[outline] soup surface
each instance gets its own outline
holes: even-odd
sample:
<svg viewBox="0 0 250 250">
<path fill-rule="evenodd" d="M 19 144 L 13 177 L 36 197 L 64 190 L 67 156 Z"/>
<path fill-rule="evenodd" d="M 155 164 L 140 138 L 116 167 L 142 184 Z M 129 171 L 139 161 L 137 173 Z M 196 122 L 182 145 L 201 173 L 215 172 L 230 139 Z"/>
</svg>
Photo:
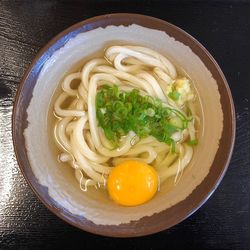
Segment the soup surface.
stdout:
<svg viewBox="0 0 250 250">
<path fill-rule="evenodd" d="M 177 185 L 191 160 L 201 132 L 201 108 L 198 94 L 195 88 L 195 84 L 185 72 L 168 60 L 166 56 L 148 48 L 134 45 L 111 45 L 91 56 L 82 60 L 63 76 L 62 80 L 52 98 L 48 116 L 48 128 L 50 140 L 50 145 L 60 165 L 73 168 L 71 172 L 79 183 L 79 187 L 83 192 L 94 188 L 121 205 L 132 206 L 143 204 L 149 200 L 160 190 L 162 185 L 167 185 L 169 189 Z"/>
</svg>

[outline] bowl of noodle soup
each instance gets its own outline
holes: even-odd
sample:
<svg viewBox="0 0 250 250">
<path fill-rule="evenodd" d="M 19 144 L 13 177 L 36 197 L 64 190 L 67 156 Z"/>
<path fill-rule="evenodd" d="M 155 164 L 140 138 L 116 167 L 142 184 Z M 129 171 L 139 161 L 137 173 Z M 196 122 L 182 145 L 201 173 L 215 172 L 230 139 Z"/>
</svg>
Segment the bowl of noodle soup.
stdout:
<svg viewBox="0 0 250 250">
<path fill-rule="evenodd" d="M 31 187 L 44 204 L 59 217 L 78 228 L 97 234 L 118 237 L 130 237 L 151 234 L 168 228 L 178 223 L 193 213 L 208 199 L 220 182 L 226 171 L 232 152 L 235 134 L 235 122 L 233 101 L 226 79 L 215 61 L 205 48 L 189 35 L 177 27 L 159 19 L 135 14 L 112 14 L 92 18 L 76 24 L 65 30 L 50 41 L 38 54 L 22 79 L 15 101 L 13 116 L 13 138 L 15 151 L 20 168 Z"/>
</svg>

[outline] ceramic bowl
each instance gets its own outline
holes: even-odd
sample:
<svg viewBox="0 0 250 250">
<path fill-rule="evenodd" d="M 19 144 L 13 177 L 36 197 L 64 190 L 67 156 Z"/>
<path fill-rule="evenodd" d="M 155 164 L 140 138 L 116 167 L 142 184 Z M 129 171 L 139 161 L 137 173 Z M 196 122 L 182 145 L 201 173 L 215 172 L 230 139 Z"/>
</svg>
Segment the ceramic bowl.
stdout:
<svg viewBox="0 0 250 250">
<path fill-rule="evenodd" d="M 15 101 L 13 116 L 13 138 L 15 151 L 20 168 L 27 181 L 40 200 L 56 215 L 67 222 L 83 230 L 97 234 L 116 237 L 129 237 L 147 235 L 172 227 L 194 213 L 210 196 L 219 184 L 227 169 L 232 152 L 235 136 L 235 116 L 233 102 L 227 82 L 219 66 L 210 54 L 198 41 L 181 29 L 165 21 L 147 16 L 126 13 L 99 16 L 78 23 L 63 31 L 42 48 L 24 75 L 20 84 Z M 82 59 L 103 48 L 106 44 L 115 43 L 115 41 L 137 44 L 152 48 L 166 55 L 177 65 L 187 72 L 194 82 L 200 97 L 202 108 L 202 126 L 199 132 L 199 144 L 195 150 L 194 156 L 190 165 L 184 173 L 181 182 L 170 190 L 162 186 L 161 191 L 150 201 L 140 206 L 134 207 L 123 207 L 115 204 L 109 199 L 94 192 L 82 192 L 73 176 L 72 169 L 59 167 L 54 154 L 49 145 L 49 129 L 47 125 L 47 119 L 50 100 L 61 79 L 70 68 Z"/>
</svg>

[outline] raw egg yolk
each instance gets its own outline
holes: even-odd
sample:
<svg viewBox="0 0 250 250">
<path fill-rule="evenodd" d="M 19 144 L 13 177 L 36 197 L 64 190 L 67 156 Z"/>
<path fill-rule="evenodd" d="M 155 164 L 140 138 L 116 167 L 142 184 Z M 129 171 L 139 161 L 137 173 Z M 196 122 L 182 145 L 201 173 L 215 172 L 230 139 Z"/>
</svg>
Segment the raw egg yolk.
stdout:
<svg viewBox="0 0 250 250">
<path fill-rule="evenodd" d="M 146 202 L 152 198 L 156 192 L 158 188 L 158 177 L 157 173 L 154 168 L 142 162 L 133 160 L 129 160 L 123 162 L 115 167 L 111 172 L 108 179 L 108 191 L 111 198 L 116 202 L 121 205 L 128 206 L 134 206 L 142 204 Z"/>
</svg>

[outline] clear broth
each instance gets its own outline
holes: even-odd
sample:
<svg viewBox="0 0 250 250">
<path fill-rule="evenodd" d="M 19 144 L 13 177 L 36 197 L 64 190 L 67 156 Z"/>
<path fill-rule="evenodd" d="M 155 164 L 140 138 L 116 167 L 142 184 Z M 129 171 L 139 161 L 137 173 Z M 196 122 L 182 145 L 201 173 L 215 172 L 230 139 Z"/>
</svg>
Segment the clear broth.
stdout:
<svg viewBox="0 0 250 250">
<path fill-rule="evenodd" d="M 58 156 L 62 152 L 59 148 L 57 144 L 54 139 L 54 128 L 57 121 L 58 123 L 58 117 L 54 114 L 53 109 L 54 104 L 56 99 L 62 92 L 61 83 L 65 76 L 71 73 L 80 72 L 83 66 L 90 60 L 94 58 L 103 58 L 104 56 L 105 49 L 96 52 L 81 60 L 77 63 L 71 67 L 69 71 L 65 73 L 62 78 L 54 92 L 50 101 L 50 103 L 47 118 L 48 116 L 47 123 L 47 129 L 49 137 L 49 146 L 51 151 L 55 157 L 56 163 L 57 161 L 58 167 L 65 168 L 65 174 L 70 175 L 70 179 L 74 178 L 75 184 L 80 185 L 75 177 L 74 170 L 69 164 L 59 161 Z M 173 60 L 170 60 L 176 68 L 178 76 L 185 76 L 190 79 L 192 83 L 191 86 L 194 92 L 196 97 L 194 103 L 196 113 L 200 119 L 200 124 L 196 125 L 197 133 L 196 135 L 198 139 L 202 136 L 203 132 L 203 114 L 200 97 L 195 86 L 195 84 L 190 76 L 180 67 L 175 64 Z M 164 192 L 168 192 L 179 183 L 175 183 L 175 176 L 174 176 L 167 179 L 162 185 L 161 190 L 164 185 Z M 89 187 L 88 190 L 96 189 L 95 192 L 101 192 L 104 199 L 108 198 L 108 194 L 106 189 L 101 188 Z M 112 45 L 124 45 L 128 43 L 118 41 L 114 41 L 111 43 L 107 43 L 105 47 L 106 48 Z M 183 172 L 183 175 L 188 167 L 190 166 L 187 166 Z M 195 153 L 195 146 L 194 148 L 194 155 Z M 75 83 L 76 86 L 79 83 Z M 64 104 L 67 105 L 67 103 Z"/>
</svg>

